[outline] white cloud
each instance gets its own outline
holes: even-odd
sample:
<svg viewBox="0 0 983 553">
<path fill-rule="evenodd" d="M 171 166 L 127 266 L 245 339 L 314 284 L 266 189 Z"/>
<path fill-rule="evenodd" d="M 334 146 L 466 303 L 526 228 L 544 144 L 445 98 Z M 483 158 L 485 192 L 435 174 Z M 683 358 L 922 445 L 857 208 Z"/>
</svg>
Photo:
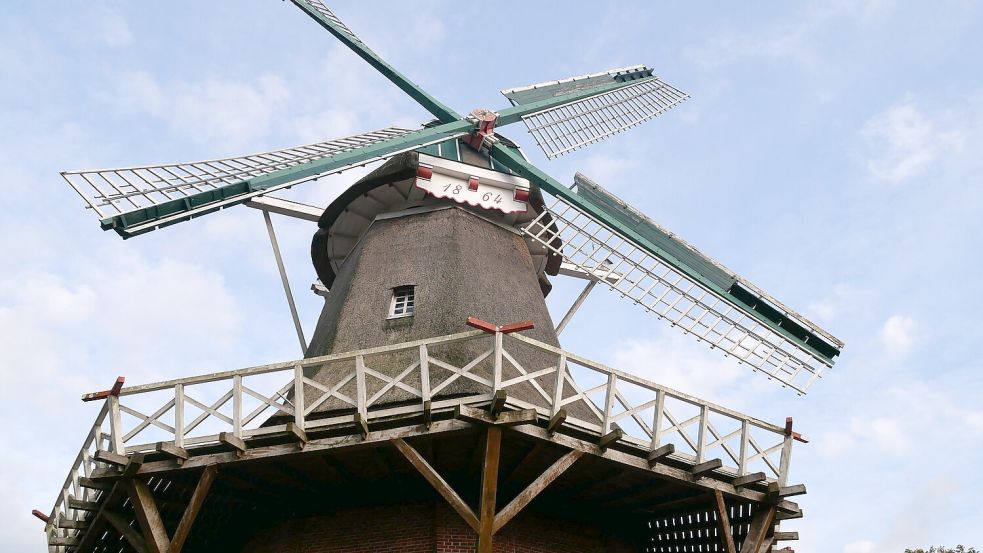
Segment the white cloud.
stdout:
<svg viewBox="0 0 983 553">
<path fill-rule="evenodd" d="M 87 31 L 87 39 L 110 46 L 126 46 L 133 42 L 133 35 L 126 20 L 118 13 L 106 6 L 101 5 L 92 7 L 88 23 L 81 26 Z"/>
<path fill-rule="evenodd" d="M 920 325 L 911 316 L 903 315 L 892 315 L 885 322 L 880 332 L 879 337 L 881 343 L 889 355 L 898 357 L 906 355 L 917 345 L 921 337 Z"/>
<path fill-rule="evenodd" d="M 290 92 L 281 78 L 275 75 L 265 75 L 258 78 L 255 84 L 224 78 L 210 78 L 202 82 L 163 85 L 153 76 L 144 72 L 136 72 L 121 76 L 113 100 L 121 112 L 151 115 L 164 120 L 173 132 L 230 153 L 248 146 L 269 134 L 290 97 Z"/>
<path fill-rule="evenodd" d="M 869 540 L 862 540 L 858 541 L 852 542 L 844 546 L 843 553 L 874 553 L 875 551 L 876 544 Z"/>
<path fill-rule="evenodd" d="M 965 131 L 953 128 L 944 128 L 943 124 L 927 116 L 912 102 L 893 106 L 869 119 L 862 128 L 861 134 L 873 151 L 866 164 L 868 171 L 875 179 L 896 184 L 920 175 L 942 158 L 962 149 L 965 139 Z"/>
</svg>

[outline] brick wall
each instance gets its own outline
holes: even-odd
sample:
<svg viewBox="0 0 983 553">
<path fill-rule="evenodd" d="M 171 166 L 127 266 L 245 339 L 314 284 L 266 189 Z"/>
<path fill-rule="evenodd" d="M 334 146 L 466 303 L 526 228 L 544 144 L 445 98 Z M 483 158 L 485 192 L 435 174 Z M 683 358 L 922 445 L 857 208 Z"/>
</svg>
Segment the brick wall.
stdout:
<svg viewBox="0 0 983 553">
<path fill-rule="evenodd" d="M 475 553 L 476 535 L 455 512 L 442 503 L 419 504 L 351 509 L 320 516 L 283 522 L 259 533 L 244 551 L 252 553 Z M 519 515 L 495 536 L 495 553 L 627 553 L 635 551 L 628 543 L 603 529 L 526 512 Z"/>
</svg>

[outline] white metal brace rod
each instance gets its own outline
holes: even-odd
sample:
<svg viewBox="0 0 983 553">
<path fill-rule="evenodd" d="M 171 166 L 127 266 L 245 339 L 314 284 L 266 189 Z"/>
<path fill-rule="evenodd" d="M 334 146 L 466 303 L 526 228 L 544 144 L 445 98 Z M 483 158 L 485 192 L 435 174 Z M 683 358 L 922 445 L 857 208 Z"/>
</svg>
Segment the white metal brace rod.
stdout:
<svg viewBox="0 0 983 553">
<path fill-rule="evenodd" d="M 281 279 L 300 345 L 302 351 L 302 355 L 306 355 L 307 345 L 294 300 L 288 280 L 273 226 L 270 215 L 268 210 L 264 209 L 262 211 L 275 257 Z"/>
<path fill-rule="evenodd" d="M 591 279 L 584 288 L 557 326 L 556 331 L 557 336 L 559 336 L 586 299 L 587 297 L 596 285 L 598 281 L 597 279 Z"/>
</svg>

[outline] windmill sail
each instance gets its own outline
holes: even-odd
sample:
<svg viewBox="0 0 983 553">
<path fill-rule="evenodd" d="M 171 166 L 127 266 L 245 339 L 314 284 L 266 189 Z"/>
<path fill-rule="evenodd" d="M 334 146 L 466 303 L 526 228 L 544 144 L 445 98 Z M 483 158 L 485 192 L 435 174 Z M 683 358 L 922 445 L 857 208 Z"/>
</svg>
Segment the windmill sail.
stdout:
<svg viewBox="0 0 983 553">
<path fill-rule="evenodd" d="M 586 96 L 558 106 L 551 106 L 522 115 L 521 119 L 540 147 L 549 158 L 554 158 L 611 136 L 658 116 L 687 99 L 687 95 L 653 75 L 652 69 L 639 65 L 501 91 L 516 106 L 530 106 L 566 95 Z"/>
<path fill-rule="evenodd" d="M 559 195 L 543 214 L 524 228 L 524 232 L 580 270 L 594 275 L 620 294 L 684 331 L 802 393 L 831 365 L 842 347 L 843 343 L 694 248 L 579 173 L 576 177 L 577 196 L 605 217 L 594 217 Z M 617 227 L 632 229 L 655 248 L 641 247 Z M 620 278 L 608 279 L 614 273 Z"/>
<path fill-rule="evenodd" d="M 87 171 L 62 172 L 63 176 L 99 216 L 104 229 L 113 229 L 125 237 L 149 231 L 317 177 L 335 173 L 423 146 L 463 135 L 468 124 L 464 122 L 414 131 L 394 127 L 334 140 L 239 157 L 185 163 Z"/>
</svg>

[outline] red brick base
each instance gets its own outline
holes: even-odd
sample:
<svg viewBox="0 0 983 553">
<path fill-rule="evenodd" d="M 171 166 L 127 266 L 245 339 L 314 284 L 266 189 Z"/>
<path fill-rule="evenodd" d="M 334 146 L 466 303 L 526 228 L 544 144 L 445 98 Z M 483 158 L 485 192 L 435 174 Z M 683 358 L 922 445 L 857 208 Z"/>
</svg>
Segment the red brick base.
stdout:
<svg viewBox="0 0 983 553">
<path fill-rule="evenodd" d="M 287 521 L 257 535 L 245 549 L 248 553 L 475 553 L 477 536 L 454 511 L 442 503 L 420 504 L 351 509 L 317 517 Z M 495 536 L 495 553 L 628 553 L 636 550 L 626 541 L 607 533 L 603 529 L 527 512 L 516 517 Z"/>
</svg>

